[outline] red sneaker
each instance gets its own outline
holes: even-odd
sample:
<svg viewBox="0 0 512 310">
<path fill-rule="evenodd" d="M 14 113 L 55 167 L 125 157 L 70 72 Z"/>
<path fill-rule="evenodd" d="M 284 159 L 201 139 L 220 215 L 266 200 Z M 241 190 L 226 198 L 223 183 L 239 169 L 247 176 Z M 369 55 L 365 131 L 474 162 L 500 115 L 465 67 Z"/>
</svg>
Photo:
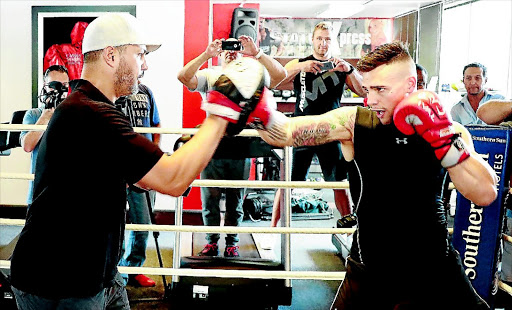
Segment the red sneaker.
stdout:
<svg viewBox="0 0 512 310">
<path fill-rule="evenodd" d="M 226 247 L 224 253 L 224 257 L 238 257 L 240 256 L 238 251 L 239 247 L 237 246 L 232 246 L 230 247 Z"/>
<path fill-rule="evenodd" d="M 156 282 L 152 279 L 144 275 L 140 274 L 133 277 L 133 282 L 137 285 L 141 287 L 154 287 L 156 284 Z"/>
<path fill-rule="evenodd" d="M 211 243 L 213 244 L 206 244 L 202 251 L 199 254 L 198 252 L 198 256 L 218 256 L 219 254 L 219 252 L 218 247 L 216 243 Z"/>
</svg>

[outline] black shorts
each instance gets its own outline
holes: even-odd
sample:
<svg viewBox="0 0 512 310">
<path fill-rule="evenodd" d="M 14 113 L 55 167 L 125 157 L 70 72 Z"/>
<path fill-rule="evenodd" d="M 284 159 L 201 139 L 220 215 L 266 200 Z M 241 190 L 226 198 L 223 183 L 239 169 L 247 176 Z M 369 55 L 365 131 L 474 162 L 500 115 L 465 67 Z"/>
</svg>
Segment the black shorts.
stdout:
<svg viewBox="0 0 512 310">
<path fill-rule="evenodd" d="M 423 273 L 422 266 L 418 265 L 417 269 L 406 271 L 400 274 L 409 273 L 409 276 L 396 276 L 392 273 L 382 274 L 377 275 L 368 271 L 365 266 L 349 257 L 347 261 L 347 272 L 345 278 L 339 288 L 332 306 L 330 310 L 354 310 L 377 309 L 381 310 L 406 309 L 424 310 L 431 309 L 456 310 L 486 310 L 490 307 L 474 290 L 465 274 L 457 253 L 452 250 L 443 262 L 432 263 L 440 267 L 433 273 L 429 272 Z M 412 278 L 413 274 L 422 275 L 422 277 Z"/>
</svg>

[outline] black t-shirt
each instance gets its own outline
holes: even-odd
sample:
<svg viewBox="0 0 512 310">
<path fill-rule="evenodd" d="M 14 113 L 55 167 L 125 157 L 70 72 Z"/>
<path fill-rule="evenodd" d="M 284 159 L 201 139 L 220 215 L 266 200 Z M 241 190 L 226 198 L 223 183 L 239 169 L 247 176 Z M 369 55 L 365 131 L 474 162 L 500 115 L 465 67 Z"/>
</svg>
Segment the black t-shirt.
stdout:
<svg viewBox="0 0 512 310">
<path fill-rule="evenodd" d="M 374 272 L 389 272 L 398 278 L 398 274 L 410 276 L 411 268 L 418 268 L 425 270 L 435 267 L 434 261 L 446 255 L 448 248 L 447 224 L 442 199 L 443 180 L 447 173 L 436 157 L 433 148 L 419 135 L 404 135 L 392 124 L 383 126 L 374 113 L 367 109 L 358 106 L 354 136 L 355 155 L 353 169 L 349 172 L 350 188 L 358 219 L 358 230 L 354 236 L 351 255 L 355 259 L 363 263 Z"/>
<path fill-rule="evenodd" d="M 331 72 L 326 71 L 320 74 L 301 72 L 295 78 L 293 83 L 296 96 L 295 116 L 312 115 L 317 115 L 322 114 L 340 107 L 340 100 L 343 93 L 345 82 L 347 77 L 346 73 L 337 71 Z M 305 58 L 299 59 L 300 62 L 311 60 L 322 61 L 315 58 L 311 55 Z M 306 93 L 301 92 L 305 86 Z"/>
<path fill-rule="evenodd" d="M 126 184 L 137 183 L 157 162 L 164 154 L 156 145 L 134 131 L 125 115 L 114 106 L 100 91 L 87 81 L 81 80 L 74 91 L 56 110 L 41 141 L 36 164 L 33 202 L 27 214 L 27 220 L 13 254 L 11 268 L 13 286 L 23 291 L 49 298 L 82 297 L 97 294 L 101 289 L 111 286 L 116 273 L 124 232 L 126 197 Z"/>
</svg>

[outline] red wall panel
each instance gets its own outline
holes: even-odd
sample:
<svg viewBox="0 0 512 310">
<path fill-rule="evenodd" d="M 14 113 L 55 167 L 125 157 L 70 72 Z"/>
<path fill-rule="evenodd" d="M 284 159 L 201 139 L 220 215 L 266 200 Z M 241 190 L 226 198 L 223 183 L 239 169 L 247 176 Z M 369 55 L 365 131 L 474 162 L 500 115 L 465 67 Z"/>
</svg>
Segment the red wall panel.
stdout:
<svg viewBox="0 0 512 310">
<path fill-rule="evenodd" d="M 203 52 L 208 44 L 209 24 L 209 1 L 185 0 L 185 14 L 184 37 L 184 65 L 196 57 Z M 205 117 L 205 113 L 200 109 L 201 97 L 198 93 L 190 92 L 184 85 L 183 90 L 183 128 L 192 128 L 201 123 Z M 197 187 L 193 187 L 188 197 L 184 198 L 184 209 L 201 209 L 200 189 Z"/>
<path fill-rule="evenodd" d="M 209 29 L 210 1 L 185 0 L 184 50 L 184 65 L 202 53 L 206 48 L 209 43 Z M 193 128 L 202 122 L 205 117 L 205 112 L 200 109 L 201 99 L 200 93 L 191 92 L 185 87 L 183 87 L 183 128 Z M 231 28 L 231 22 L 233 10 L 239 6 L 239 4 L 229 3 L 231 4 L 213 4 L 213 39 L 222 38 L 228 39 Z M 197 187 L 193 187 L 188 197 L 184 198 L 184 209 L 201 209 L 200 189 Z M 247 4 L 243 7 L 259 9 L 259 4 Z M 213 59 L 213 65 L 217 65 L 217 60 Z M 207 67 L 207 62 L 202 67 Z"/>
</svg>

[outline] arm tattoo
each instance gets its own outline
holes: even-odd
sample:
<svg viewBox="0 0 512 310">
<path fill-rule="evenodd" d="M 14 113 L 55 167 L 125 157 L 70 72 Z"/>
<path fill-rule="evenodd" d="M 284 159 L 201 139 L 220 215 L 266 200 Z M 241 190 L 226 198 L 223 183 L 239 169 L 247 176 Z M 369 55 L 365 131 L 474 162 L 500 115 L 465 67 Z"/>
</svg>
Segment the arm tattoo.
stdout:
<svg viewBox="0 0 512 310">
<path fill-rule="evenodd" d="M 341 126 L 345 126 L 345 124 L 349 121 L 349 117 L 345 114 L 343 114 L 340 116 L 339 123 Z"/>
<path fill-rule="evenodd" d="M 336 126 L 325 122 L 322 123 L 299 126 L 292 132 L 293 146 L 307 146 L 323 144 L 329 141 L 327 139 L 331 131 Z"/>
</svg>

